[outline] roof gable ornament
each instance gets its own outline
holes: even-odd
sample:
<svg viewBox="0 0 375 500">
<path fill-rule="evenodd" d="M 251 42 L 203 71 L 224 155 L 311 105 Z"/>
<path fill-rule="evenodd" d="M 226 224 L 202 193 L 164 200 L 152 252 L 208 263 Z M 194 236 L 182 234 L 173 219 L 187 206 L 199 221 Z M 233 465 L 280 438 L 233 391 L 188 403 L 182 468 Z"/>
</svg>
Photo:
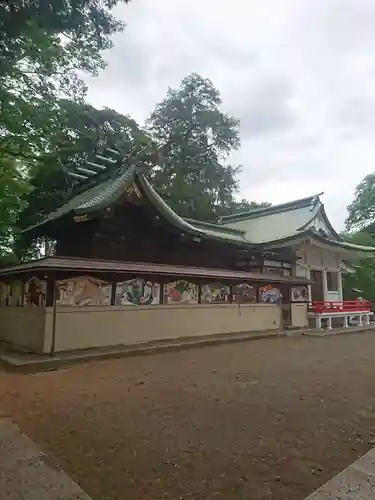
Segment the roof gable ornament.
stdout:
<svg viewBox="0 0 375 500">
<path fill-rule="evenodd" d="M 89 178 L 96 177 L 100 174 L 107 171 L 109 166 L 112 167 L 118 164 L 120 160 L 120 153 L 116 150 L 111 148 L 107 148 L 103 151 L 108 153 L 118 158 L 114 158 L 111 156 L 104 156 L 101 154 L 95 154 L 95 158 L 99 161 L 97 162 L 86 160 L 81 161 L 83 162 L 78 162 L 74 165 L 73 170 L 68 170 L 67 173 L 69 176 L 80 181 L 87 181 Z"/>
</svg>

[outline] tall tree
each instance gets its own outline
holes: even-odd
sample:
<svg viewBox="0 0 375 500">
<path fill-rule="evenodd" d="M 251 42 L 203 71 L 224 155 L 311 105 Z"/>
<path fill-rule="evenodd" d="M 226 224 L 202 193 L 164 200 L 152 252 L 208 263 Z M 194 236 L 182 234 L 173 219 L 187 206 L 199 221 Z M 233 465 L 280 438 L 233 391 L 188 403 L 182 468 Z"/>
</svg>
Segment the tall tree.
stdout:
<svg viewBox="0 0 375 500">
<path fill-rule="evenodd" d="M 0 234 L 9 234 L 10 228 L 9 224 L 13 217 L 15 207 L 22 205 L 22 196 L 27 190 L 26 176 L 29 170 L 43 153 L 51 152 L 53 144 L 50 140 L 60 128 L 60 99 L 64 95 L 81 103 L 86 89 L 79 75 L 82 71 L 96 74 L 104 65 L 102 51 L 111 47 L 111 36 L 123 29 L 123 24 L 115 19 L 111 13 L 112 9 L 120 2 L 128 3 L 130 0 L 55 0 L 51 2 L 36 0 L 13 0 L 1 3 L 0 14 L 0 159 L 2 179 L 0 183 L 0 198 L 3 212 L 13 215 L 0 220 Z"/>
<path fill-rule="evenodd" d="M 12 242 L 12 229 L 17 219 L 19 212 L 25 205 L 22 198 L 29 188 L 25 173 L 20 165 L 17 164 L 17 160 L 13 158 L 0 157 L 0 245 L 0 255 L 8 253 Z"/>
<path fill-rule="evenodd" d="M 361 229 L 375 222 L 375 173 L 373 173 L 368 175 L 360 182 L 356 188 L 354 200 L 348 207 L 348 216 L 346 220 L 346 225 L 348 230 L 354 230 Z"/>
<path fill-rule="evenodd" d="M 153 185 L 173 209 L 182 216 L 206 220 L 213 220 L 233 204 L 233 194 L 237 188 L 235 176 L 240 169 L 224 163 L 229 154 L 240 147 L 239 121 L 219 110 L 222 103 L 219 91 L 214 87 L 211 81 L 195 73 L 185 77 L 178 89 L 169 89 L 166 98 L 158 104 L 147 123 L 150 132 L 161 149 L 163 157 L 163 166 L 154 170 L 152 174 Z"/>
<path fill-rule="evenodd" d="M 371 246 L 375 247 L 375 172 L 368 175 L 360 182 L 356 188 L 354 200 L 348 207 L 348 216 L 346 220 L 346 228 L 347 230 L 345 238 L 349 242 L 361 245 Z M 345 276 L 344 283 L 344 293 L 347 298 L 352 298 L 359 295 L 363 295 L 366 299 L 375 300 L 375 258 L 361 260 L 355 267 L 355 273 Z"/>
<path fill-rule="evenodd" d="M 0 155 L 28 156 L 47 146 L 46 137 L 52 128 L 57 128 L 56 111 L 61 95 L 68 95 L 73 98 L 82 98 L 86 88 L 76 72 L 83 71 L 95 74 L 104 66 L 102 51 L 111 47 L 111 35 L 123 30 L 123 25 L 112 16 L 111 11 L 121 1 L 126 3 L 130 0 L 56 0 L 52 2 L 36 0 L 14 0 L 10 2 L 3 2 L 0 11 L 0 104 L 1 108 L 0 131 Z"/>
</svg>

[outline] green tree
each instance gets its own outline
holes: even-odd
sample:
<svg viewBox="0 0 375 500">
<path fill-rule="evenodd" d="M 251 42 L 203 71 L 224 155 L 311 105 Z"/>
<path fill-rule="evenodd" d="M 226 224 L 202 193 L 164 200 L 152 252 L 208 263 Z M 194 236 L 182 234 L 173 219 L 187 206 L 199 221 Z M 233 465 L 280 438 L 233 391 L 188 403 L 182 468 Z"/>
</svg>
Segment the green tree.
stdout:
<svg viewBox="0 0 375 500">
<path fill-rule="evenodd" d="M 271 203 L 267 202 L 261 202 L 249 201 L 245 199 L 241 199 L 240 201 L 233 201 L 230 206 L 223 209 L 220 214 L 222 216 L 242 213 L 263 208 L 271 207 Z"/>
<path fill-rule="evenodd" d="M 373 173 L 368 175 L 360 182 L 356 188 L 354 200 L 348 207 L 348 216 L 346 220 L 346 226 L 348 230 L 356 230 L 361 229 L 375 222 L 375 173 Z"/>
<path fill-rule="evenodd" d="M 102 51 L 111 47 L 111 36 L 123 29 L 123 24 L 116 20 L 111 13 L 112 9 L 121 2 L 128 4 L 128 0 L 55 0 L 51 2 L 36 0 L 13 0 L 8 2 L 2 2 L 0 12 L 0 162 L 1 166 L 0 197 L 3 212 L 11 214 L 13 220 L 16 209 L 23 204 L 22 196 L 27 190 L 26 180 L 29 170 L 33 168 L 42 154 L 52 153 L 54 144 L 50 138 L 55 136 L 61 125 L 61 97 L 65 95 L 78 102 L 82 102 L 86 89 L 79 75 L 81 71 L 96 74 L 104 65 Z M 8 235 L 3 241 L 9 242 L 9 217 L 0 221 L 0 234 Z"/>
<path fill-rule="evenodd" d="M 234 118 L 224 113 L 220 109 L 222 102 L 219 92 L 209 79 L 205 79 L 195 73 L 185 77 L 178 89 L 169 89 L 166 98 L 157 105 L 147 123 L 149 131 L 162 151 L 163 166 L 152 171 L 152 183 L 159 193 L 174 210 L 181 215 L 207 221 L 214 220 L 224 211 L 233 206 L 233 194 L 238 187 L 235 176 L 240 169 L 224 163 L 229 154 L 240 147 L 239 130 L 239 122 Z"/>
<path fill-rule="evenodd" d="M 360 261 L 355 267 L 355 271 L 356 272 L 344 275 L 344 297 L 347 299 L 354 299 L 360 295 L 369 300 L 375 300 L 375 258 L 368 258 Z M 375 247 L 375 235 L 366 231 L 361 231 L 346 235 L 346 240 L 355 244 Z"/>
<path fill-rule="evenodd" d="M 0 11 L 0 104 L 1 108 L 0 131 L 0 154 L 27 157 L 31 154 L 38 154 L 40 150 L 48 147 L 48 137 L 50 130 L 59 126 L 56 115 L 61 95 L 68 95 L 73 98 L 82 98 L 85 92 L 85 87 L 77 72 L 84 71 L 95 75 L 104 65 L 102 51 L 111 47 L 111 35 L 123 30 L 123 25 L 112 16 L 111 11 L 121 1 L 126 3 L 130 0 L 56 0 L 51 2 L 36 0 L 14 0 L 10 2 L 3 2 Z"/>
<path fill-rule="evenodd" d="M 17 219 L 19 211 L 24 207 L 23 197 L 29 188 L 24 171 L 14 158 L 4 158 L 0 157 L 0 243 L 0 255 L 9 253 L 13 238 L 13 227 Z"/>
</svg>

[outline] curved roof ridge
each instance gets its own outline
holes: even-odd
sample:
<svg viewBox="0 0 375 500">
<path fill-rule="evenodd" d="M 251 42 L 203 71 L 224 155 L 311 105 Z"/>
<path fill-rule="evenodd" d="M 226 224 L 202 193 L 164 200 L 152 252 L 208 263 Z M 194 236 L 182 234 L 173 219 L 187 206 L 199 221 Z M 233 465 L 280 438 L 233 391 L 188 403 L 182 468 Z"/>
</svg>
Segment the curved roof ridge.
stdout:
<svg viewBox="0 0 375 500">
<path fill-rule="evenodd" d="M 320 201 L 320 197 L 324 192 L 314 195 L 275 205 L 271 205 L 270 207 L 261 208 L 257 209 L 221 217 L 220 222 L 222 224 L 233 222 L 238 220 L 242 220 L 270 215 L 276 213 L 293 210 L 300 208 L 306 207 L 311 205 L 312 210 Z"/>
<path fill-rule="evenodd" d="M 242 232 L 237 231 L 233 232 L 217 226 L 213 225 L 204 227 L 205 223 L 203 223 L 201 228 L 198 224 L 194 226 L 192 219 L 184 219 L 171 208 L 155 190 L 142 173 L 139 173 L 137 177 L 140 184 L 140 187 L 152 203 L 153 201 L 159 208 L 164 217 L 176 226 L 180 228 L 181 231 L 187 231 L 199 237 L 211 237 L 225 241 L 239 244 L 247 246 L 255 246 L 244 237 Z"/>
<path fill-rule="evenodd" d="M 213 229 L 221 232 L 228 233 L 236 234 L 240 235 L 244 235 L 246 231 L 242 230 L 233 228 L 226 227 L 222 225 L 215 223 L 211 223 L 194 219 L 184 217 L 184 220 L 195 226 L 199 227 L 200 226 L 204 228 Z"/>
</svg>

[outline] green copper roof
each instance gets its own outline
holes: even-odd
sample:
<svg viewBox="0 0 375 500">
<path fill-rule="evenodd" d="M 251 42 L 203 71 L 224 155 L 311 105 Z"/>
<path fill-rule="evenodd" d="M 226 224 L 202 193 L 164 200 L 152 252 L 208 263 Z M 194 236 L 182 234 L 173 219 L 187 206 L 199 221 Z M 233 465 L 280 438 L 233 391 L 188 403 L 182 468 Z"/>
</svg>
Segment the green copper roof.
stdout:
<svg viewBox="0 0 375 500">
<path fill-rule="evenodd" d="M 71 213 L 78 215 L 87 213 L 104 208 L 113 203 L 122 195 L 125 188 L 133 182 L 136 170 L 136 167 L 131 166 L 123 173 L 116 178 L 109 178 L 72 197 L 68 202 L 39 223 L 27 229 L 27 231 L 51 222 Z"/>
<path fill-rule="evenodd" d="M 319 198 L 320 194 L 304 198 L 295 200 L 288 202 L 271 206 L 247 211 L 235 214 L 224 216 L 221 219 L 221 223 L 226 225 L 227 224 L 243 220 L 247 220 L 260 217 L 269 216 L 286 212 L 297 210 L 301 208 L 313 207 L 319 202 Z"/>
<path fill-rule="evenodd" d="M 156 192 L 136 166 L 131 166 L 123 173 L 117 177 L 107 179 L 74 196 L 65 204 L 38 224 L 27 229 L 27 231 L 46 224 L 65 216 L 82 215 L 101 210 L 115 203 L 123 194 L 127 187 L 136 182 L 145 196 L 154 205 L 161 215 L 173 225 L 177 227 L 182 231 L 200 237 L 207 237 L 229 242 L 238 243 L 247 246 L 252 246 L 244 237 L 243 232 L 237 230 L 206 223 L 185 220 L 172 210 Z"/>
<path fill-rule="evenodd" d="M 286 238 L 298 233 L 299 228 L 303 227 L 313 220 L 319 211 L 319 204 L 317 204 L 314 197 L 310 197 L 290 203 L 249 212 L 224 218 L 223 217 L 221 225 L 225 227 L 243 231 L 247 240 L 256 244 L 263 244 L 272 241 Z"/>
<path fill-rule="evenodd" d="M 136 184 L 142 194 L 155 208 L 162 217 L 183 233 L 190 234 L 200 238 L 208 238 L 252 248 L 259 247 L 263 249 L 278 248 L 285 246 L 297 244 L 309 238 L 334 247 L 339 247 L 347 252 L 374 253 L 375 249 L 345 242 L 336 233 L 329 222 L 322 204 L 318 195 L 282 204 L 231 216 L 223 217 L 219 224 L 215 224 L 183 218 L 173 211 L 152 187 L 138 166 L 130 166 L 116 177 L 108 178 L 74 196 L 65 204 L 41 222 L 28 230 L 44 225 L 65 216 L 83 215 L 104 209 L 117 202 L 132 183 Z"/>
<path fill-rule="evenodd" d="M 182 231 L 194 234 L 199 237 L 209 237 L 235 243 L 239 243 L 248 246 L 252 245 L 247 241 L 241 231 L 234 230 L 229 230 L 225 227 L 221 228 L 217 225 L 206 223 L 201 223 L 188 219 L 184 219 L 171 209 L 152 187 L 144 176 L 141 173 L 138 177 L 140 184 L 142 190 L 146 196 L 166 219 L 172 224 L 178 227 Z"/>
</svg>

